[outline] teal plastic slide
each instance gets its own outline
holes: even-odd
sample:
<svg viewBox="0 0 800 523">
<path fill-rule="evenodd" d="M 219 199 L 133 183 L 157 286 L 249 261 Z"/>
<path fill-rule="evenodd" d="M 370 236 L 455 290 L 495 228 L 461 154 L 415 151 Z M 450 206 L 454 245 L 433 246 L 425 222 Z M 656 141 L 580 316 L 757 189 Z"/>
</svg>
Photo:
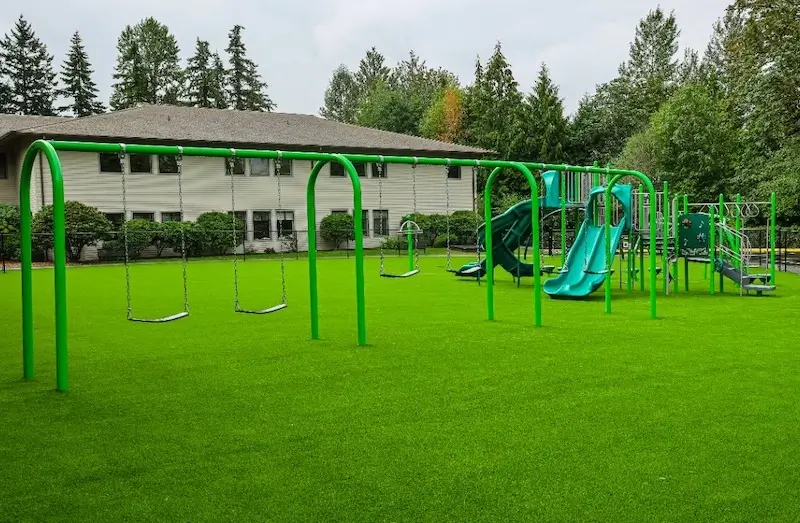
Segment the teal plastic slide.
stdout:
<svg viewBox="0 0 800 523">
<path fill-rule="evenodd" d="M 532 209 L 531 200 L 525 200 L 513 206 L 491 220 L 490 227 L 493 243 L 493 259 L 495 266 L 499 265 L 512 275 L 522 277 L 531 277 L 533 273 L 533 265 L 519 260 L 514 251 L 529 240 L 532 234 L 531 225 L 531 215 Z M 539 197 L 539 205 L 541 209 L 560 208 L 560 174 L 555 171 L 549 171 L 542 174 L 546 191 L 544 196 Z M 481 277 L 485 275 L 487 271 L 486 260 L 466 264 L 454 272 L 458 276 Z M 479 245 L 484 246 L 486 224 L 482 224 L 478 230 Z"/>
<path fill-rule="evenodd" d="M 565 265 L 559 275 L 543 283 L 543 291 L 553 298 L 578 298 L 588 296 L 602 286 L 606 276 L 606 253 L 605 226 L 594 223 L 593 209 L 596 198 L 605 192 L 605 187 L 596 187 L 591 192 L 586 207 L 586 216 L 567 256 Z M 624 230 L 630 228 L 630 212 L 632 185 L 618 184 L 612 190 L 612 194 L 621 204 L 624 215 L 619 223 L 611 227 L 611 240 L 612 256 L 615 255 Z"/>
</svg>

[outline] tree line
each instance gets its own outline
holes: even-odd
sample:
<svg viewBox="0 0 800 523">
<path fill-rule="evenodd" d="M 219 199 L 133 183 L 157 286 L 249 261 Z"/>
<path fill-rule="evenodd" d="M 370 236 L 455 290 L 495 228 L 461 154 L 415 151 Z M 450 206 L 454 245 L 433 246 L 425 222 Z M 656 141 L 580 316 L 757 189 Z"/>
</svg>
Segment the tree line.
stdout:
<svg viewBox="0 0 800 523">
<path fill-rule="evenodd" d="M 773 190 L 777 193 L 779 219 L 786 224 L 800 222 L 800 73 L 800 4 L 794 0 L 734 0 L 713 26 L 708 47 L 702 51 L 679 48 L 680 27 L 674 13 L 655 8 L 637 23 L 627 58 L 619 65 L 616 77 L 583 95 L 573 115 L 565 114 L 563 101 L 545 63 L 541 64 L 536 82 L 528 93 L 521 89 L 499 42 L 486 62 L 476 59 L 474 77 L 463 85 L 452 71 L 431 68 L 412 51 L 407 59 L 390 68 L 380 51 L 371 47 L 353 72 L 343 65 L 334 70 L 319 113 L 329 119 L 491 149 L 502 158 L 585 165 L 595 162 L 646 172 L 657 185 L 666 179 L 673 191 L 689 194 L 692 201 L 715 201 L 721 192 L 764 201 Z M 519 175 L 498 180 L 501 195 L 523 197 L 527 191 Z"/>
<path fill-rule="evenodd" d="M 167 26 L 150 17 L 123 29 L 117 43 L 117 55 L 109 106 L 111 110 L 125 109 L 140 103 L 184 105 L 201 107 L 261 111 L 272 111 L 275 107 L 256 64 L 248 55 L 243 36 L 244 27 L 236 24 L 228 33 L 228 46 L 224 49 L 227 60 L 216 50 L 212 50 L 208 41 L 197 38 L 193 55 L 187 59 L 185 67 L 181 66 L 180 50 L 176 39 Z M 0 39 L 0 113 L 50 116 L 62 114 L 85 116 L 105 112 L 108 108 L 98 97 L 98 89 L 93 77 L 94 71 L 79 32 L 72 34 L 68 53 L 57 74 L 54 68 L 54 57 L 21 14 L 13 28 Z M 56 105 L 58 100 L 65 100 L 65 105 Z"/>
</svg>

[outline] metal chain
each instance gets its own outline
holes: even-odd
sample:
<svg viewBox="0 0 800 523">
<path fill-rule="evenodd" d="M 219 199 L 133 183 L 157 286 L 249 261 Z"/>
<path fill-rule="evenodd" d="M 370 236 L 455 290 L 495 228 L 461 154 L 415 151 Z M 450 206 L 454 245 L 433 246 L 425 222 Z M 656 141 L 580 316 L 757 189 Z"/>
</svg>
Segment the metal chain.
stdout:
<svg viewBox="0 0 800 523">
<path fill-rule="evenodd" d="M 278 156 L 275 161 L 275 168 L 277 179 L 277 195 L 278 211 L 282 211 L 281 181 L 282 151 L 277 151 Z M 284 251 L 281 247 L 279 257 L 280 255 L 281 289 L 281 303 L 287 304 L 287 296 L 285 270 Z"/>
<path fill-rule="evenodd" d="M 120 144 L 121 150 L 118 154 L 121 171 L 122 194 L 123 216 L 123 227 L 124 259 L 126 286 L 127 318 L 131 320 L 132 316 L 131 282 L 129 263 L 128 229 L 127 218 L 127 202 L 126 179 L 126 148 L 125 144 Z"/>
<path fill-rule="evenodd" d="M 446 270 L 451 271 L 451 243 L 450 236 L 451 232 L 450 215 L 450 209 L 449 178 L 450 159 L 447 159 L 447 164 L 445 168 L 446 209 Z"/>
<path fill-rule="evenodd" d="M 182 264 L 183 290 L 184 304 L 184 312 L 189 313 L 188 290 L 187 267 L 186 240 L 185 225 L 182 223 L 180 225 Z M 182 161 L 183 147 L 179 146 L 176 158 L 178 182 L 179 209 L 180 213 L 180 219 L 183 223 L 184 215 L 182 180 Z"/>
<path fill-rule="evenodd" d="M 236 152 L 233 148 L 230 150 L 232 156 L 226 159 L 226 171 L 230 178 L 231 194 L 231 209 L 233 237 L 233 259 L 234 281 L 234 301 L 235 311 L 239 311 L 238 267 L 238 260 L 236 234 L 235 190 L 234 177 L 234 169 Z"/>
<path fill-rule="evenodd" d="M 381 154 L 380 161 L 377 166 L 379 197 L 379 208 L 381 219 L 381 225 L 379 233 L 382 235 L 385 226 L 383 218 L 382 193 L 382 187 L 384 158 Z M 379 248 L 380 256 L 380 267 L 379 271 L 380 275 L 385 274 L 384 255 L 384 243 L 385 237 L 380 242 Z M 374 220 L 373 225 L 374 227 Z"/>
</svg>

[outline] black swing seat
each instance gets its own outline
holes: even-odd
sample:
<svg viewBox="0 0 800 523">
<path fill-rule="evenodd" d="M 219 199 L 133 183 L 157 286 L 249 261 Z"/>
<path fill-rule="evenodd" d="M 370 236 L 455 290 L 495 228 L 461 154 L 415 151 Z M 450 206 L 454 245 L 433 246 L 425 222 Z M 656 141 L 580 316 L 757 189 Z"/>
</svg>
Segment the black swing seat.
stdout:
<svg viewBox="0 0 800 523">
<path fill-rule="evenodd" d="M 393 274 L 385 273 L 380 275 L 380 276 L 390 278 L 405 278 L 410 277 L 419 273 L 421 271 L 417 269 L 415 269 L 402 274 Z"/>
<path fill-rule="evenodd" d="M 256 310 L 249 310 L 238 308 L 234 311 L 238 313 L 262 315 L 276 312 L 285 308 L 289 305 L 285 303 L 282 303 L 266 309 Z"/>
<path fill-rule="evenodd" d="M 190 314 L 187 312 L 182 312 L 175 314 L 161 318 L 155 318 L 151 319 L 130 317 L 129 320 L 134 322 L 151 323 L 165 323 L 177 320 L 188 316 Z"/>
</svg>

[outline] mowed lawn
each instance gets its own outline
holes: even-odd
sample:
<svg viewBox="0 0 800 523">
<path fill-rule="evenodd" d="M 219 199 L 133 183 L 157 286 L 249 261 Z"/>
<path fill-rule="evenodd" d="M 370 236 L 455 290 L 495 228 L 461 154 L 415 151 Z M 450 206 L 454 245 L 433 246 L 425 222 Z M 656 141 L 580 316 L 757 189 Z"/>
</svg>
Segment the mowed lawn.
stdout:
<svg viewBox="0 0 800 523">
<path fill-rule="evenodd" d="M 233 314 L 232 263 L 196 261 L 189 264 L 191 317 L 165 325 L 138 324 L 125 321 L 124 271 L 120 265 L 68 269 L 71 391 L 55 393 L 52 270 L 35 270 L 36 381 L 21 381 L 19 271 L 0 276 L 0 521 L 728 521 L 791 521 L 800 511 L 800 277 L 779 273 L 777 293 L 769 297 L 740 297 L 731 283 L 723 295 L 709 296 L 700 266 L 692 268 L 693 292 L 659 297 L 659 320 L 650 320 L 646 294 L 620 291 L 616 274 L 613 314 L 604 314 L 602 292 L 585 301 L 554 301 L 544 296 L 543 328 L 532 327 L 531 280 L 518 288 L 502 270 L 497 273 L 495 322 L 486 321 L 485 287 L 444 272 L 444 258 L 421 258 L 422 274 L 408 280 L 379 279 L 377 258 L 367 259 L 368 347 L 357 347 L 353 260 L 320 259 L 321 341 L 310 341 L 306 261 L 287 262 L 289 308 L 268 316 Z M 133 267 L 134 313 L 143 316 L 167 315 L 181 310 L 180 264 L 160 263 Z M 240 265 L 243 307 L 273 306 L 280 299 L 279 263 L 252 260 Z M 392 257 L 390 267 L 403 272 L 405 259 Z"/>
</svg>

